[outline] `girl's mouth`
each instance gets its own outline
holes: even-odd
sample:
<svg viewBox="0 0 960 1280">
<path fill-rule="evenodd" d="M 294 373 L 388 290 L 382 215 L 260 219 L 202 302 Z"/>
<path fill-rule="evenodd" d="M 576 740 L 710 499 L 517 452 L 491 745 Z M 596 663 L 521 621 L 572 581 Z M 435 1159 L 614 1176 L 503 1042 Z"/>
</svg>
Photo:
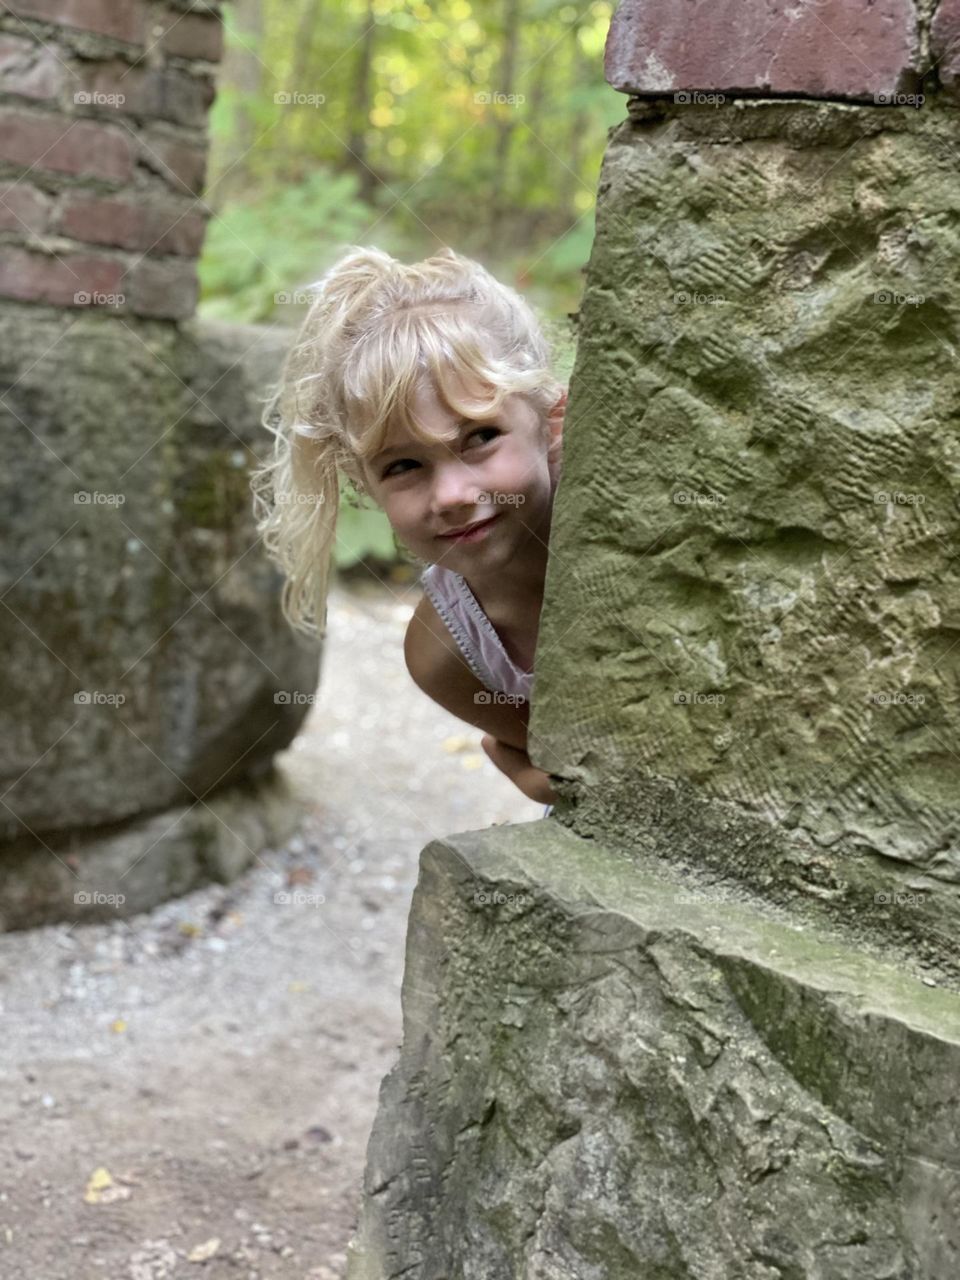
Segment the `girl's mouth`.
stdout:
<svg viewBox="0 0 960 1280">
<path fill-rule="evenodd" d="M 485 537 L 495 521 L 499 519 L 500 512 L 488 518 L 472 525 L 463 532 L 437 535 L 441 540 L 459 544 L 479 541 Z"/>
</svg>

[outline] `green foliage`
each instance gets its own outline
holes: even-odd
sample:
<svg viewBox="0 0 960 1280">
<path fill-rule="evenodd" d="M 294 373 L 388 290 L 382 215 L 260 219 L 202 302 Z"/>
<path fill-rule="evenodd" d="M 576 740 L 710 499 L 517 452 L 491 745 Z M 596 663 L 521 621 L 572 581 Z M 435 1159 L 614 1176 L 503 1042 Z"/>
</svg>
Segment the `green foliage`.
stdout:
<svg viewBox="0 0 960 1280">
<path fill-rule="evenodd" d="M 375 558 L 385 562 L 391 562 L 398 558 L 398 549 L 390 523 L 382 510 L 366 500 L 366 505 L 358 503 L 351 493 L 344 491 L 341 495 L 337 521 L 337 534 L 334 552 L 334 563 L 341 568 L 348 568 L 366 558 Z"/>
<path fill-rule="evenodd" d="M 414 261 L 446 243 L 470 255 L 559 314 L 577 307 L 593 234 L 592 209 L 608 127 L 625 116 L 625 99 L 605 84 L 601 59 L 614 1 L 521 0 L 511 29 L 512 8 L 466 0 L 239 0 L 225 7 L 227 46 L 213 115 L 210 200 L 215 208 L 201 270 L 203 315 L 262 321 L 273 314 L 273 296 L 316 279 L 346 243 L 373 243 Z"/>
<path fill-rule="evenodd" d="M 275 310 L 277 295 L 293 295 L 321 275 L 342 243 L 349 243 L 369 221 L 369 210 L 357 199 L 355 175 L 318 172 L 300 183 L 263 193 L 258 199 L 230 205 L 210 226 L 200 268 L 204 316 L 247 322 L 267 321 Z M 288 303 L 278 303 L 295 314 Z"/>
</svg>

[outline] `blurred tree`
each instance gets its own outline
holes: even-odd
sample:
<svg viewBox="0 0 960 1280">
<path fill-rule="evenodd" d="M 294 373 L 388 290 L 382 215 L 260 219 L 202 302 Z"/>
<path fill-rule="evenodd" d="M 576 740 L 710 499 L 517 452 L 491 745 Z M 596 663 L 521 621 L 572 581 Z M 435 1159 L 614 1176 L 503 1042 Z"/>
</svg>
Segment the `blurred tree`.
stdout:
<svg viewBox="0 0 960 1280">
<path fill-rule="evenodd" d="M 366 7 L 361 22 L 361 31 L 355 43 L 357 54 L 352 86 L 349 134 L 346 148 L 349 155 L 355 163 L 359 182 L 359 192 L 362 200 L 372 203 L 377 187 L 382 185 L 370 167 L 368 159 L 367 138 L 369 118 L 371 110 L 371 71 L 376 29 L 374 0 L 366 0 Z"/>
</svg>

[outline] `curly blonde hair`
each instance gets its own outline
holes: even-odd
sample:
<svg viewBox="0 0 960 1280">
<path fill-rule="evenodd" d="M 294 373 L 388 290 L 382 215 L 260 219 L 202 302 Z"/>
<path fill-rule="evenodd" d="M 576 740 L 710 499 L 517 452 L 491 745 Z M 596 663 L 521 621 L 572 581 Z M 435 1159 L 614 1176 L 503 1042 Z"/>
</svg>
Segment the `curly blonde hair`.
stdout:
<svg viewBox="0 0 960 1280">
<path fill-rule="evenodd" d="M 293 628 L 321 638 L 326 630 L 326 595 L 336 526 L 341 474 L 359 494 L 367 494 L 362 462 L 378 452 L 391 429 L 405 429 L 427 442 L 434 440 L 415 421 L 409 407 L 419 387 L 431 378 L 441 400 L 458 415 L 498 414 L 507 395 L 521 393 L 538 412 L 542 425 L 564 387 L 551 370 L 552 350 L 532 309 L 516 291 L 496 280 L 482 265 L 447 248 L 415 265 L 404 265 L 376 247 L 351 246 L 310 290 L 316 294 L 269 398 L 261 422 L 273 436 L 272 457 L 250 476 L 257 527 L 267 553 L 285 573 L 281 610 Z M 470 383 L 481 390 L 471 398 L 465 391 Z"/>
</svg>

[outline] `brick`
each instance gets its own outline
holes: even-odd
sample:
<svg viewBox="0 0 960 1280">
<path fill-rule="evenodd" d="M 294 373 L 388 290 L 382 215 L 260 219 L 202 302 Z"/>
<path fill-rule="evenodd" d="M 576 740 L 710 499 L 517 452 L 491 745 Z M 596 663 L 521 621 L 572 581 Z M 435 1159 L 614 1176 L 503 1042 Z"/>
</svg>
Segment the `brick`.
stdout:
<svg viewBox="0 0 960 1280">
<path fill-rule="evenodd" d="M 198 195 L 202 193 L 206 173 L 207 147 L 193 145 L 154 134 L 145 133 L 141 138 L 141 162 L 164 178 L 173 190 L 181 194 Z"/>
<path fill-rule="evenodd" d="M 35 41 L 6 33 L 0 33 L 0 91 L 35 99 L 48 99 L 56 97 L 62 89 L 66 75 L 66 67 L 52 49 Z"/>
<path fill-rule="evenodd" d="M 4 7 L 16 14 L 112 37 L 128 43 L 143 45 L 145 41 L 147 8 L 142 0 L 3 0 Z"/>
<path fill-rule="evenodd" d="M 623 0 L 610 23 L 605 52 L 605 74 L 609 83 L 621 92 L 656 95 L 695 90 L 741 94 L 801 94 L 808 96 L 873 100 L 879 93 L 888 95 L 910 89 L 920 69 L 918 19 L 913 0 L 683 0 Z"/>
<path fill-rule="evenodd" d="M 8 247 L 0 258 L 0 295 L 24 301 L 71 307 L 85 304 L 77 301 L 77 295 L 109 297 L 122 294 L 123 264 L 109 259 L 79 254 L 62 255 L 56 257 Z"/>
<path fill-rule="evenodd" d="M 199 289 L 195 262 L 191 260 L 169 260 L 160 261 L 144 258 L 132 268 L 124 283 L 130 310 L 135 314 L 146 317 L 181 320 L 191 317 L 195 311 Z"/>
<path fill-rule="evenodd" d="M 25 167 L 101 178 L 120 183 L 128 182 L 133 174 L 133 145 L 128 134 L 97 122 L 76 119 L 59 114 L 34 114 L 11 109 L 0 111 L 0 160 Z"/>
<path fill-rule="evenodd" d="M 88 192 L 77 191 L 64 193 L 52 229 L 59 233 L 87 243 L 106 245 L 158 255 L 170 254 L 197 257 L 201 251 L 205 228 L 205 219 L 193 209 L 153 203 L 148 204 L 120 197 L 100 197 Z"/>
<path fill-rule="evenodd" d="M 960 96 L 960 0 L 942 0 L 934 17 L 931 29 L 931 54 L 938 70 L 941 82 L 952 98 Z"/>
<path fill-rule="evenodd" d="M 30 232 L 39 234 L 45 232 L 51 201 L 50 197 L 27 182 L 0 183 L 0 230 L 17 232 L 24 234 Z"/>
<path fill-rule="evenodd" d="M 186 212 L 170 209 L 164 210 L 160 207 L 153 207 L 150 212 L 149 228 L 150 242 L 146 247 L 154 256 L 167 254 L 197 258 L 201 253 L 206 230 L 206 218 L 198 212 Z"/>
<path fill-rule="evenodd" d="M 78 105 L 88 105 L 94 110 L 107 110 L 137 117 L 162 119 L 178 124 L 199 128 L 205 128 L 209 108 L 215 96 L 215 84 L 211 75 L 197 75 L 171 68 L 130 67 L 117 59 L 82 67 L 79 78 L 82 86 L 75 100 Z M 85 103 L 85 94 L 93 98 L 89 104 Z"/>
<path fill-rule="evenodd" d="M 151 26 L 150 37 L 166 55 L 216 62 L 221 61 L 223 50 L 223 23 L 218 17 L 167 11 Z"/>
<path fill-rule="evenodd" d="M 100 197 L 84 192 L 66 192 L 52 226 L 57 233 L 88 243 L 111 245 L 132 250 L 143 247 L 146 236 L 147 211 L 144 205 L 120 198 Z"/>
</svg>

